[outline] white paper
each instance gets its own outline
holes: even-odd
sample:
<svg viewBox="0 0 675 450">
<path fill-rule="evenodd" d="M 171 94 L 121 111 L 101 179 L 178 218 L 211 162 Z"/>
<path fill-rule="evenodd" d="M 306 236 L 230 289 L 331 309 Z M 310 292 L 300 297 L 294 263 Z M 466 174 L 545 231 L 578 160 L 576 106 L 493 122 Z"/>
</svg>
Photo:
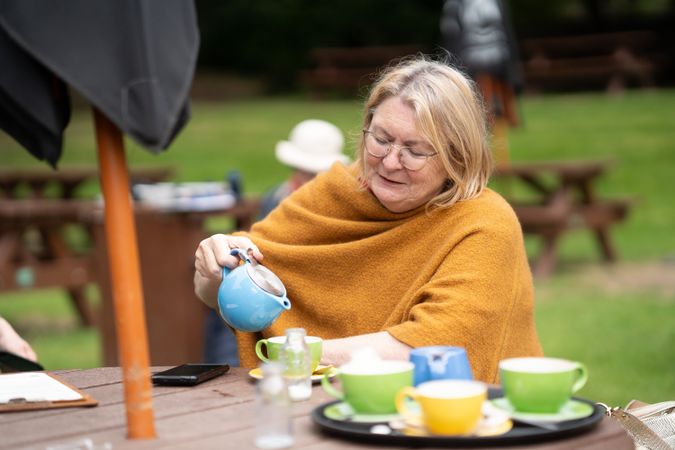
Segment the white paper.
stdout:
<svg viewBox="0 0 675 450">
<path fill-rule="evenodd" d="M 82 395 L 64 384 L 44 373 L 34 372 L 24 372 L 22 373 L 4 374 L 0 376 L 0 404 L 6 404 L 13 400 L 16 401 L 35 402 L 44 401 L 69 401 L 83 399 Z"/>
</svg>

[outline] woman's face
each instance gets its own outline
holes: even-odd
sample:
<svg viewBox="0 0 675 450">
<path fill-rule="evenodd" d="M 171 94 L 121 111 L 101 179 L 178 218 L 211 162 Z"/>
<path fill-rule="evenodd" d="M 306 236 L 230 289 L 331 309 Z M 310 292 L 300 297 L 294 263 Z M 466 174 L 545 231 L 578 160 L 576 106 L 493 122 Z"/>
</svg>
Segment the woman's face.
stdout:
<svg viewBox="0 0 675 450">
<path fill-rule="evenodd" d="M 420 170 L 412 171 L 402 166 L 399 159 L 400 147 L 409 147 L 418 153 L 431 154 L 435 152 L 417 129 L 413 109 L 407 105 L 398 97 L 391 97 L 378 106 L 373 116 L 369 130 L 379 137 L 395 145 L 385 157 L 377 158 L 365 152 L 364 156 L 367 164 L 366 178 L 369 188 L 386 209 L 392 212 L 399 213 L 409 211 L 425 204 L 442 191 L 447 176 L 437 156 L 427 158 L 426 163 Z"/>
</svg>

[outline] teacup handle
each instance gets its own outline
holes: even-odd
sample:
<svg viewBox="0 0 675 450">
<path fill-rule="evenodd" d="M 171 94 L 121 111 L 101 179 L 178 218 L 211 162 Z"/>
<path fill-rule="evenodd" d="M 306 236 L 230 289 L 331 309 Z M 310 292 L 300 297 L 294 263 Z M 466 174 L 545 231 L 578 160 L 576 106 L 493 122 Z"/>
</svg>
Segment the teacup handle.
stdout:
<svg viewBox="0 0 675 450">
<path fill-rule="evenodd" d="M 262 352 L 262 348 L 264 345 L 267 353 L 267 341 L 266 339 L 262 339 L 258 341 L 257 340 L 255 347 L 255 352 L 259 359 L 266 363 L 270 362 L 269 358 L 265 356 Z"/>
<path fill-rule="evenodd" d="M 411 422 L 418 422 L 421 418 L 421 414 L 415 413 L 410 410 L 407 405 L 406 399 L 410 398 L 416 402 L 418 398 L 418 394 L 416 389 L 412 387 L 408 386 L 401 389 L 397 394 L 395 404 L 396 402 L 396 408 L 399 413 L 406 421 Z"/>
<path fill-rule="evenodd" d="M 577 366 L 575 370 L 577 371 L 577 378 L 575 382 L 572 387 L 572 395 L 578 391 L 586 384 L 588 376 L 587 369 L 585 365 L 581 363 L 576 363 Z"/>
<path fill-rule="evenodd" d="M 331 373 L 330 371 L 326 372 L 321 380 L 321 385 L 325 392 L 334 397 L 340 400 L 344 400 L 345 397 L 344 394 L 333 387 L 330 381 L 330 377 Z"/>
</svg>

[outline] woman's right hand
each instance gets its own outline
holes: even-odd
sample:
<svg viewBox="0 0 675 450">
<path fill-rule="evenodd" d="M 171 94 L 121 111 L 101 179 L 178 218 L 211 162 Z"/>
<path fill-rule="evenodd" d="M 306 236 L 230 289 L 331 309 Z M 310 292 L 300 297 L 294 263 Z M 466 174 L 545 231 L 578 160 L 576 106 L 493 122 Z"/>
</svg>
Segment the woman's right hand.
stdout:
<svg viewBox="0 0 675 450">
<path fill-rule="evenodd" d="M 240 257 L 229 254 L 232 249 L 241 248 L 249 250 L 249 255 L 259 262 L 263 260 L 263 255 L 258 248 L 248 237 L 216 234 L 200 242 L 195 254 L 195 292 L 204 302 L 213 307 L 215 303 L 218 288 L 222 278 L 222 267 L 233 269 L 237 267 L 240 261 Z"/>
<path fill-rule="evenodd" d="M 220 282 L 222 277 L 222 268 L 227 267 L 231 269 L 237 267 L 240 261 L 239 257 L 230 254 L 232 249 L 241 248 L 249 250 L 249 254 L 259 262 L 263 259 L 263 255 L 257 247 L 248 237 L 240 236 L 234 236 L 222 234 L 216 234 L 200 242 L 195 254 L 195 269 L 202 277 Z"/>
</svg>

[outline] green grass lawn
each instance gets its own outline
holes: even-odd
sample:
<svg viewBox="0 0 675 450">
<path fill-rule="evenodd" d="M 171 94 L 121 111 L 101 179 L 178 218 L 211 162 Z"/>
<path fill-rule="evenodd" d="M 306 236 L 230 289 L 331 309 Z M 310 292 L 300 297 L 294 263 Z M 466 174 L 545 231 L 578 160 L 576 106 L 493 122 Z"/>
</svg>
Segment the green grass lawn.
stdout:
<svg viewBox="0 0 675 450">
<path fill-rule="evenodd" d="M 613 404 L 624 404 L 633 397 L 648 401 L 675 399 L 675 375 L 671 367 L 675 357 L 675 258 L 675 185 L 671 182 L 675 169 L 675 90 L 638 91 L 615 97 L 599 94 L 547 96 L 522 99 L 520 107 L 524 125 L 509 132 L 510 151 L 513 161 L 588 159 L 612 159 L 615 165 L 599 182 L 598 191 L 604 196 L 628 196 L 637 200 L 626 221 L 611 231 L 622 261 L 639 265 L 669 266 L 672 274 L 630 289 L 609 289 L 601 283 L 588 282 L 588 268 L 597 268 L 600 257 L 594 242 L 587 232 L 571 233 L 563 239 L 560 269 L 551 279 L 536 281 L 538 329 L 546 354 L 580 360 L 588 364 L 591 378 L 581 395 Z M 346 132 L 350 152 L 360 129 L 361 102 L 349 100 L 314 102 L 299 98 L 270 98 L 222 103 L 194 102 L 192 119 L 168 152 L 153 156 L 131 140 L 126 139 L 129 166 L 172 165 L 177 169 L 177 180 L 222 180 L 231 169 L 240 170 L 246 192 L 260 193 L 284 179 L 288 171 L 274 160 L 274 146 L 300 120 L 313 117 L 332 121 Z M 101 360 L 97 330 L 81 329 L 65 296 L 58 290 L 39 290 L 0 295 L 0 314 L 11 320 L 35 348 L 47 369 L 98 366 Z M 96 165 L 91 115 L 85 110 L 76 110 L 67 132 L 61 165 Z M 0 160 L 3 167 L 41 165 L 5 135 L 0 133 Z M 620 285 L 634 280 L 630 270 L 611 279 Z M 91 183 L 79 193 L 83 196 L 96 196 L 99 187 Z M 527 238 L 528 252 L 536 254 L 538 244 L 535 238 Z"/>
</svg>

